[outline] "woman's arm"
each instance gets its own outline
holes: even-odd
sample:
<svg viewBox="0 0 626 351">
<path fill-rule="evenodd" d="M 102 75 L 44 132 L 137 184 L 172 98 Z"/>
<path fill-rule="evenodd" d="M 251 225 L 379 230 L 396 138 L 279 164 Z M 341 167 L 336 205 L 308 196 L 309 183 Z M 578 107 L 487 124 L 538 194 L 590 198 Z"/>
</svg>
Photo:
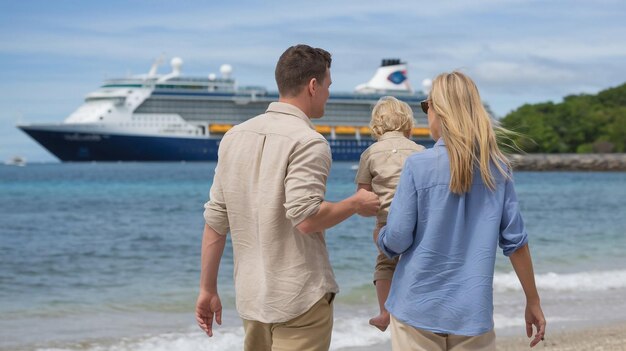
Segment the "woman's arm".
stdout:
<svg viewBox="0 0 626 351">
<path fill-rule="evenodd" d="M 530 347 L 534 347 L 538 343 L 544 339 L 545 334 L 546 322 L 540 303 L 539 295 L 536 287 L 532 262 L 528 245 L 526 244 L 510 254 L 509 258 L 521 284 L 526 297 L 526 306 L 525 315 L 527 336 L 530 338 L 533 332 L 533 325 L 535 326 L 536 332 L 534 339 L 530 342 Z"/>
</svg>

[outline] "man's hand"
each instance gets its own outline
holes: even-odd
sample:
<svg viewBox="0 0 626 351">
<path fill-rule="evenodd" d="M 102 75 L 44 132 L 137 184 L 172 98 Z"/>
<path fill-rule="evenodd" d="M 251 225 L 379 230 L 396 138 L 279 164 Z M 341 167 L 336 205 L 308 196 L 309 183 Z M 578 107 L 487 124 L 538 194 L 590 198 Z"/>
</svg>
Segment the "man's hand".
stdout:
<svg viewBox="0 0 626 351">
<path fill-rule="evenodd" d="M 545 317 L 539 304 L 527 304 L 525 313 L 526 327 L 526 331 L 528 338 L 532 337 L 533 329 L 533 325 L 535 326 L 536 332 L 534 339 L 530 342 L 530 347 L 533 347 L 539 343 L 539 342 L 544 340 L 546 323 Z"/>
<path fill-rule="evenodd" d="M 372 192 L 361 188 L 355 193 L 354 197 L 357 204 L 357 209 L 356 213 L 362 216 L 368 217 L 376 215 L 378 213 L 380 206 L 380 202 L 378 196 Z"/>
<path fill-rule="evenodd" d="M 209 337 L 213 336 L 213 322 L 214 318 L 218 325 L 221 325 L 222 308 L 221 301 L 217 293 L 201 292 L 200 293 L 197 300 L 196 309 L 196 319 L 199 326 Z"/>
</svg>

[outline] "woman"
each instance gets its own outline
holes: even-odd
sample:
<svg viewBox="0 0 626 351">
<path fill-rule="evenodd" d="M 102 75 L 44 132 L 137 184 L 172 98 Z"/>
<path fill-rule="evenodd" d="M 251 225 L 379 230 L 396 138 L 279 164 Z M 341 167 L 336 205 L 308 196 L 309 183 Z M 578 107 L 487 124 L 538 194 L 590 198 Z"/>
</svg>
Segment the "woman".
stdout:
<svg viewBox="0 0 626 351">
<path fill-rule="evenodd" d="M 524 290 L 527 302 L 525 315 L 527 335 L 531 337 L 534 324 L 537 333 L 529 346 L 534 346 L 544 338 L 545 322 L 536 287 L 527 239 L 514 188 L 509 162 L 498 148 L 491 120 L 482 103 L 477 88 L 470 78 L 459 72 L 441 74 L 434 80 L 429 98 L 421 104 L 427 116 L 432 137 L 437 141 L 432 149 L 412 155 L 406 160 L 389 214 L 387 225 L 380 232 L 377 242 L 380 249 L 389 257 L 401 256 L 393 278 L 390 294 L 385 305 L 391 316 L 392 346 L 394 350 L 495 350 L 495 335 L 493 331 L 493 277 L 497 243 L 510 259 Z"/>
</svg>

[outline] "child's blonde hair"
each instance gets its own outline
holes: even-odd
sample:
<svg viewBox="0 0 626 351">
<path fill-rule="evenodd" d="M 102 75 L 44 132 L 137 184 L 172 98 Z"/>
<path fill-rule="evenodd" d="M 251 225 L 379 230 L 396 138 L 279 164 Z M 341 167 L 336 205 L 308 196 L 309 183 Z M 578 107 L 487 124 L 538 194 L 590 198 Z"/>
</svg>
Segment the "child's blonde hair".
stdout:
<svg viewBox="0 0 626 351">
<path fill-rule="evenodd" d="M 385 132 L 394 131 L 406 132 L 411 130 L 414 125 L 413 113 L 411 107 L 406 103 L 390 96 L 386 96 L 379 99 L 372 111 L 370 126 L 373 136 L 378 140 Z"/>
</svg>

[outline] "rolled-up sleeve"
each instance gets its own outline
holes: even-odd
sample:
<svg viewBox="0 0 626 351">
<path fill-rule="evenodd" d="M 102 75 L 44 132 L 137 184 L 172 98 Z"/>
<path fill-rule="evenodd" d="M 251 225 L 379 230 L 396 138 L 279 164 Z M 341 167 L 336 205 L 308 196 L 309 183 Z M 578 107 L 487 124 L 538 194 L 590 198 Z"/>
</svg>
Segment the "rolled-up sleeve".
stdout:
<svg viewBox="0 0 626 351">
<path fill-rule="evenodd" d="M 326 188 L 326 181 L 328 177 L 332 161 L 330 148 L 325 139 L 314 139 L 298 146 L 290 156 L 289 160 L 289 164 L 284 182 L 285 188 L 285 201 L 284 205 L 287 217 L 295 227 L 309 217 L 316 214 L 324 199 Z"/>
<path fill-rule="evenodd" d="M 209 200 L 204 206 L 204 218 L 207 225 L 216 231 L 219 235 L 226 235 L 229 230 L 229 224 L 226 205 L 224 198 L 220 178 L 221 180 L 221 175 L 219 171 L 219 163 L 216 168 L 212 186 L 211 185 Z"/>
<path fill-rule="evenodd" d="M 415 186 L 413 174 L 407 162 L 404 166 L 394 197 L 392 201 L 388 218 L 387 225 L 381 229 L 378 239 L 377 244 L 380 250 L 387 256 L 391 258 L 399 255 L 405 252 L 413 243 L 415 230 L 418 218 L 417 207 L 417 190 Z"/>
<path fill-rule="evenodd" d="M 528 242 L 528 238 L 520 211 L 513 181 L 507 178 L 505 186 L 504 203 L 500 228 L 499 245 L 505 256 L 509 256 L 519 248 L 524 246 Z"/>
</svg>

